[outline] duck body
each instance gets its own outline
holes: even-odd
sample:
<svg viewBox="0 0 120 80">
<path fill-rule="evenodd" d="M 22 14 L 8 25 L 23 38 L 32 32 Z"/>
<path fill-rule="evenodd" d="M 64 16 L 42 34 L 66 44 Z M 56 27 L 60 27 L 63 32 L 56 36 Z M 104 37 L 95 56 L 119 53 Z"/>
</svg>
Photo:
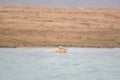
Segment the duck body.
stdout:
<svg viewBox="0 0 120 80">
<path fill-rule="evenodd" d="M 65 49 L 58 49 L 60 48 L 56 49 L 56 53 L 67 53 L 67 50 Z"/>
</svg>

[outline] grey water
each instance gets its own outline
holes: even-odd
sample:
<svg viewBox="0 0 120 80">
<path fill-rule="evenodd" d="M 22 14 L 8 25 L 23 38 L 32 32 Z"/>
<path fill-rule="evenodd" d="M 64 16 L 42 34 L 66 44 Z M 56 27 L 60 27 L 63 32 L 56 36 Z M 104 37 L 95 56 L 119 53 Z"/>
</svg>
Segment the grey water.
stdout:
<svg viewBox="0 0 120 80">
<path fill-rule="evenodd" d="M 0 0 L 0 5 L 9 5 L 24 6 L 51 6 L 58 7 L 62 6 L 71 7 L 75 7 L 79 6 L 84 7 L 84 6 L 89 7 L 116 7 L 120 8 L 120 0 Z"/>
<path fill-rule="evenodd" d="M 55 49 L 57 48 L 0 48 L 0 80 L 120 80 L 120 48 L 73 48 L 67 47 L 68 53 L 66 54 L 55 53 Z"/>
</svg>

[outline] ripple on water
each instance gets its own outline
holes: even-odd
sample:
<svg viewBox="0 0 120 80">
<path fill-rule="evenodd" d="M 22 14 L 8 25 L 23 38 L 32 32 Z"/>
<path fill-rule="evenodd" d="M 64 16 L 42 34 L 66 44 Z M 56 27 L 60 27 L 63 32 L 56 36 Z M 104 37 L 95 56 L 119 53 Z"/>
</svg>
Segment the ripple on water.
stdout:
<svg viewBox="0 0 120 80">
<path fill-rule="evenodd" d="M 0 48 L 0 80 L 42 80 L 84 80 L 120 80 L 120 63 L 119 65 L 120 57 L 120 49 L 118 48 L 109 49 L 105 48 L 67 48 L 68 50 L 68 54 L 59 54 L 54 52 L 55 48 Z"/>
</svg>

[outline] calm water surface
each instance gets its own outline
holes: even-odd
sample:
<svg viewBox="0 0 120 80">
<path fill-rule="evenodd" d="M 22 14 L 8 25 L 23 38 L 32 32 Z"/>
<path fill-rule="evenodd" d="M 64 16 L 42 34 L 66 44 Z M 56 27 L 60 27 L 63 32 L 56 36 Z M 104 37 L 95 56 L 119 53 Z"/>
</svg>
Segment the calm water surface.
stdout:
<svg viewBox="0 0 120 80">
<path fill-rule="evenodd" d="M 66 54 L 61 54 L 55 53 L 55 49 L 57 48 L 0 48 L 0 80 L 120 80 L 120 48 L 113 48 L 109 49 L 105 48 L 66 48 L 68 49 L 68 53 Z"/>
</svg>

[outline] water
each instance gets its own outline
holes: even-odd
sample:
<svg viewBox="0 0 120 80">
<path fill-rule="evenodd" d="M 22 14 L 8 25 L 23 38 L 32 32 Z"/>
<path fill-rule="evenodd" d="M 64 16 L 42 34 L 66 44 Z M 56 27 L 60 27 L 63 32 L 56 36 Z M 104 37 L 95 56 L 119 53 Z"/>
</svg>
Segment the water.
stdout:
<svg viewBox="0 0 120 80">
<path fill-rule="evenodd" d="M 59 54 L 54 52 L 55 48 L 0 48 L 0 80 L 120 80 L 120 48 L 113 48 L 109 49 L 105 48 L 67 48 L 68 50 L 68 54 Z"/>
<path fill-rule="evenodd" d="M 48 6 L 59 7 L 63 6 L 66 7 L 80 7 L 78 6 L 83 7 L 105 7 L 112 8 L 110 7 L 116 8 L 114 7 L 119 8 L 120 8 L 120 0 L 0 0 L 0 5 L 3 6 L 7 5 L 6 6 L 8 5 L 9 7 L 9 5 L 18 6 L 46 6 L 50 7 Z"/>
</svg>

